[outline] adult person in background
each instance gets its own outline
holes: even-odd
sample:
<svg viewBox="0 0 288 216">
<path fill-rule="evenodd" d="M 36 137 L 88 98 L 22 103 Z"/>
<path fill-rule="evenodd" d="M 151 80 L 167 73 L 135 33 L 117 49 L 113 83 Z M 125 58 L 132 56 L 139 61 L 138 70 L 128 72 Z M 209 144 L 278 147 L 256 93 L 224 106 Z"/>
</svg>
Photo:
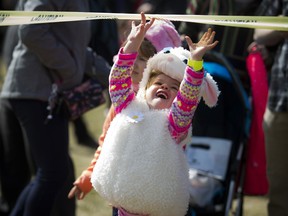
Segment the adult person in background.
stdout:
<svg viewBox="0 0 288 216">
<path fill-rule="evenodd" d="M 270 72 L 270 81 L 269 86 L 268 99 L 263 121 L 263 126 L 265 138 L 267 163 L 267 177 L 269 182 L 268 205 L 268 216 L 288 216 L 288 210 L 287 202 L 288 198 L 288 174 L 287 170 L 288 164 L 288 156 L 287 158 L 288 146 L 287 144 L 288 136 L 288 66 L 287 62 L 288 58 L 288 31 L 285 32 L 269 30 L 255 29 L 254 40 L 253 46 L 257 45 L 261 52 L 261 46 L 266 46 L 267 48 L 277 46 L 277 50 L 273 59 L 274 59 Z M 288 1 L 284 0 L 264 0 L 259 7 L 257 14 L 260 16 L 288 16 Z"/>
<path fill-rule="evenodd" d="M 12 121 L 13 117 L 8 117 L 9 113 L 6 113 L 6 119 L 9 119 L 10 124 L 14 125 L 13 131 L 9 131 L 1 132 L 0 130 L 0 135 L 3 136 L 3 143 L 17 143 L 17 150 L 16 154 L 21 154 L 21 157 L 12 158 L 15 162 L 7 165 L 5 169 L 10 170 L 10 175 L 17 175 L 17 180 L 12 176 L 2 173 L 0 167 L 0 215 L 3 216 L 8 214 L 16 202 L 17 199 L 23 189 L 30 180 L 35 173 L 35 166 L 34 162 L 31 157 L 30 151 L 25 143 L 21 128 L 17 124 Z M 3 65 L 6 71 L 12 59 L 13 51 L 19 40 L 18 35 L 18 26 L 8 26 L 3 43 L 2 52 Z M 74 130 L 78 144 L 90 147 L 94 149 L 98 147 L 98 143 L 92 138 L 84 121 L 83 117 L 79 117 L 79 118 L 73 121 Z M 56 216 L 56 212 L 62 213 L 63 213 L 61 209 L 65 209 L 66 196 L 58 196 L 58 201 L 55 203 L 59 204 L 54 207 L 55 211 L 52 216 Z M 21 163 L 22 168 L 17 170 L 15 168 L 16 161 L 18 158 L 18 163 Z M 2 147 L 1 136 L 0 138 L 0 148 L 4 155 L 3 145 Z M 66 209 L 64 212 L 68 215 Z M 24 151 L 26 155 L 22 154 Z"/>
<path fill-rule="evenodd" d="M 50 216 L 57 197 L 61 194 L 61 190 L 67 186 L 73 184 L 74 176 L 74 167 L 68 151 L 69 138 L 68 133 L 68 120 L 60 107 L 58 112 L 54 111 L 52 120 L 45 123 L 48 113 L 47 107 L 52 88 L 50 76 L 59 76 L 63 79 L 59 90 L 68 89 L 77 85 L 82 81 L 86 59 L 86 49 L 90 39 L 90 23 L 86 21 L 80 22 L 67 22 L 51 24 L 20 25 L 18 31 L 19 40 L 13 52 L 13 57 L 7 71 L 0 98 L 0 130 L 3 146 L 0 159 L 1 173 L 6 179 L 1 181 L 2 189 L 6 189 L 6 184 L 13 184 L 24 167 L 18 158 L 25 160 L 26 155 L 22 145 L 7 138 L 14 130 L 21 130 L 25 144 L 29 150 L 36 169 L 35 177 L 26 185 L 18 199 L 11 215 Z M 38 1 L 26 0 L 23 4 L 23 11 L 89 11 L 88 1 L 68 0 L 63 1 L 53 0 Z M 63 213 L 59 215 L 75 215 L 75 200 L 68 200 L 65 209 L 70 213 Z"/>
</svg>

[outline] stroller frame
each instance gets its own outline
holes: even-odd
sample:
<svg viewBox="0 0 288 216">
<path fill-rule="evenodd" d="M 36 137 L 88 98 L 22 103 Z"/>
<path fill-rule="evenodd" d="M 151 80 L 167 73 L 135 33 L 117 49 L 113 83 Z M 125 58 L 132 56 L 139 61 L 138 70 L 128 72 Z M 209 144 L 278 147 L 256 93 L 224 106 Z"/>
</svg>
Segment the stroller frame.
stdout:
<svg viewBox="0 0 288 216">
<path fill-rule="evenodd" d="M 246 145 L 249 134 L 250 124 L 251 106 L 246 92 L 235 68 L 231 65 L 223 54 L 214 51 L 207 53 L 205 62 L 213 62 L 226 68 L 231 79 L 230 80 L 233 85 L 238 98 L 238 103 L 234 105 L 241 107 L 242 111 L 242 118 L 240 118 L 240 128 L 237 141 L 233 140 L 233 144 L 231 148 L 231 152 L 229 158 L 226 176 L 223 182 L 224 194 L 221 199 L 223 203 L 214 204 L 203 207 L 198 207 L 192 206 L 193 210 L 192 215 L 200 216 L 221 215 L 230 216 L 228 215 L 243 216 L 243 211 L 244 199 L 243 188 L 245 176 L 245 159 Z M 197 112 L 199 108 L 201 112 L 201 107 L 198 107 L 195 113 L 193 121 L 193 137 L 208 135 L 202 131 L 197 129 L 197 126 L 201 127 L 201 122 L 198 126 L 194 119 L 199 120 Z M 215 80 L 216 76 L 215 76 L 211 73 L 211 74 Z M 223 139 L 228 137 L 219 137 Z M 219 86 L 220 92 L 221 90 L 221 86 Z M 210 72 L 208 68 L 207 72 Z M 204 63 L 204 68 L 206 69 Z"/>
</svg>

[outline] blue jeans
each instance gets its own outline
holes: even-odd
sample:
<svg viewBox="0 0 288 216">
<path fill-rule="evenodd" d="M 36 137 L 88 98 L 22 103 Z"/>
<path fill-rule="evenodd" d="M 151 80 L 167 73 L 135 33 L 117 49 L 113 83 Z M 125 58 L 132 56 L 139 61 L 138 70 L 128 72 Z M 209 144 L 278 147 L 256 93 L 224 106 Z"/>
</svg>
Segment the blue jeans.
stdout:
<svg viewBox="0 0 288 216">
<path fill-rule="evenodd" d="M 31 154 L 31 160 L 35 166 L 35 175 L 21 193 L 10 216 L 50 216 L 56 202 L 62 209 L 60 215 L 75 215 L 75 200 L 70 200 L 66 197 L 75 178 L 73 164 L 68 152 L 68 120 L 61 111 L 53 116 L 53 119 L 46 124 L 44 122 L 47 116 L 47 102 L 35 100 L 1 99 L 1 112 L 9 110 L 14 115 L 13 117 L 20 128 L 24 139 L 25 147 L 19 149 L 26 149 L 20 153 L 26 156 Z M 23 157 L 18 158 L 13 157 L 19 153 L 16 147 L 12 148 L 16 143 L 5 143 L 4 148 L 9 147 L 11 151 L 6 156 L 7 150 L 3 156 L 13 158 L 13 163 L 5 163 L 0 166 L 7 169 L 12 169 L 16 170 L 11 177 L 21 181 L 22 161 Z M 2 130 L 13 131 L 13 127 L 5 122 L 1 122 L 1 126 Z M 14 167 L 8 166 L 12 164 Z"/>
</svg>

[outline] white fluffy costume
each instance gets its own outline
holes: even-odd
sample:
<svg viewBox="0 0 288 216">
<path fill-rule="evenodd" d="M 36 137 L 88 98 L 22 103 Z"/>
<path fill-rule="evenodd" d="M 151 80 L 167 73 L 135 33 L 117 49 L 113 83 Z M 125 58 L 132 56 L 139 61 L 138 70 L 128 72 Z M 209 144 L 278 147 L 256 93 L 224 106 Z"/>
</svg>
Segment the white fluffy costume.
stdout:
<svg viewBox="0 0 288 216">
<path fill-rule="evenodd" d="M 184 216 L 187 210 L 189 201 L 189 186 L 188 165 L 183 150 L 183 145 L 186 144 L 191 137 L 191 127 L 186 139 L 179 144 L 173 139 L 169 131 L 168 126 L 169 122 L 167 117 L 169 110 L 150 110 L 145 100 L 145 89 L 151 68 L 159 70 L 173 78 L 182 81 L 186 67 L 181 58 L 186 56 L 182 54 L 184 53 L 189 56 L 190 53 L 181 48 L 176 48 L 177 52 L 173 54 L 158 53 L 148 61 L 137 97 L 115 117 L 110 126 L 104 142 L 102 151 L 93 171 L 91 181 L 93 186 L 98 193 L 114 206 L 118 208 L 123 208 L 128 212 L 152 216 Z"/>
</svg>

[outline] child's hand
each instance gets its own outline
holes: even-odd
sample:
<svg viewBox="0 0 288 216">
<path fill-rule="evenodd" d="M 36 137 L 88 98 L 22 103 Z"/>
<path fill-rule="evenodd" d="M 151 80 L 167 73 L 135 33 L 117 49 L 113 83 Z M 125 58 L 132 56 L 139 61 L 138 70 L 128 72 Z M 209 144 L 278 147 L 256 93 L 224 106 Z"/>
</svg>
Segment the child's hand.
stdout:
<svg viewBox="0 0 288 216">
<path fill-rule="evenodd" d="M 88 170 L 84 170 L 81 175 L 77 178 L 73 184 L 74 185 L 72 189 L 70 191 L 68 195 L 68 199 L 69 197 L 70 199 L 75 197 L 79 200 L 85 199 L 84 198 L 92 189 L 93 188 L 91 183 L 91 179 L 92 171 Z"/>
<path fill-rule="evenodd" d="M 153 18 L 148 22 L 146 22 L 146 18 L 143 12 L 141 12 L 141 22 L 140 24 L 136 26 L 134 20 L 132 23 L 132 28 L 130 33 L 127 39 L 127 42 L 123 50 L 124 53 L 129 53 L 138 52 L 138 51 L 147 31 L 152 25 L 153 24 L 155 19 Z"/>
<path fill-rule="evenodd" d="M 212 32 L 211 28 L 209 28 L 207 32 L 204 33 L 200 40 L 197 44 L 193 43 L 189 36 L 185 36 L 185 38 L 189 47 L 190 51 L 192 55 L 192 59 L 197 61 L 201 61 L 206 51 L 213 49 L 218 43 L 218 41 L 215 41 L 213 42 L 215 34 L 215 31 Z"/>
<path fill-rule="evenodd" d="M 87 194 L 80 189 L 80 188 L 75 185 L 70 191 L 68 195 L 68 198 L 71 199 L 74 197 L 75 197 L 79 200 L 82 200 L 86 195 Z"/>
</svg>

